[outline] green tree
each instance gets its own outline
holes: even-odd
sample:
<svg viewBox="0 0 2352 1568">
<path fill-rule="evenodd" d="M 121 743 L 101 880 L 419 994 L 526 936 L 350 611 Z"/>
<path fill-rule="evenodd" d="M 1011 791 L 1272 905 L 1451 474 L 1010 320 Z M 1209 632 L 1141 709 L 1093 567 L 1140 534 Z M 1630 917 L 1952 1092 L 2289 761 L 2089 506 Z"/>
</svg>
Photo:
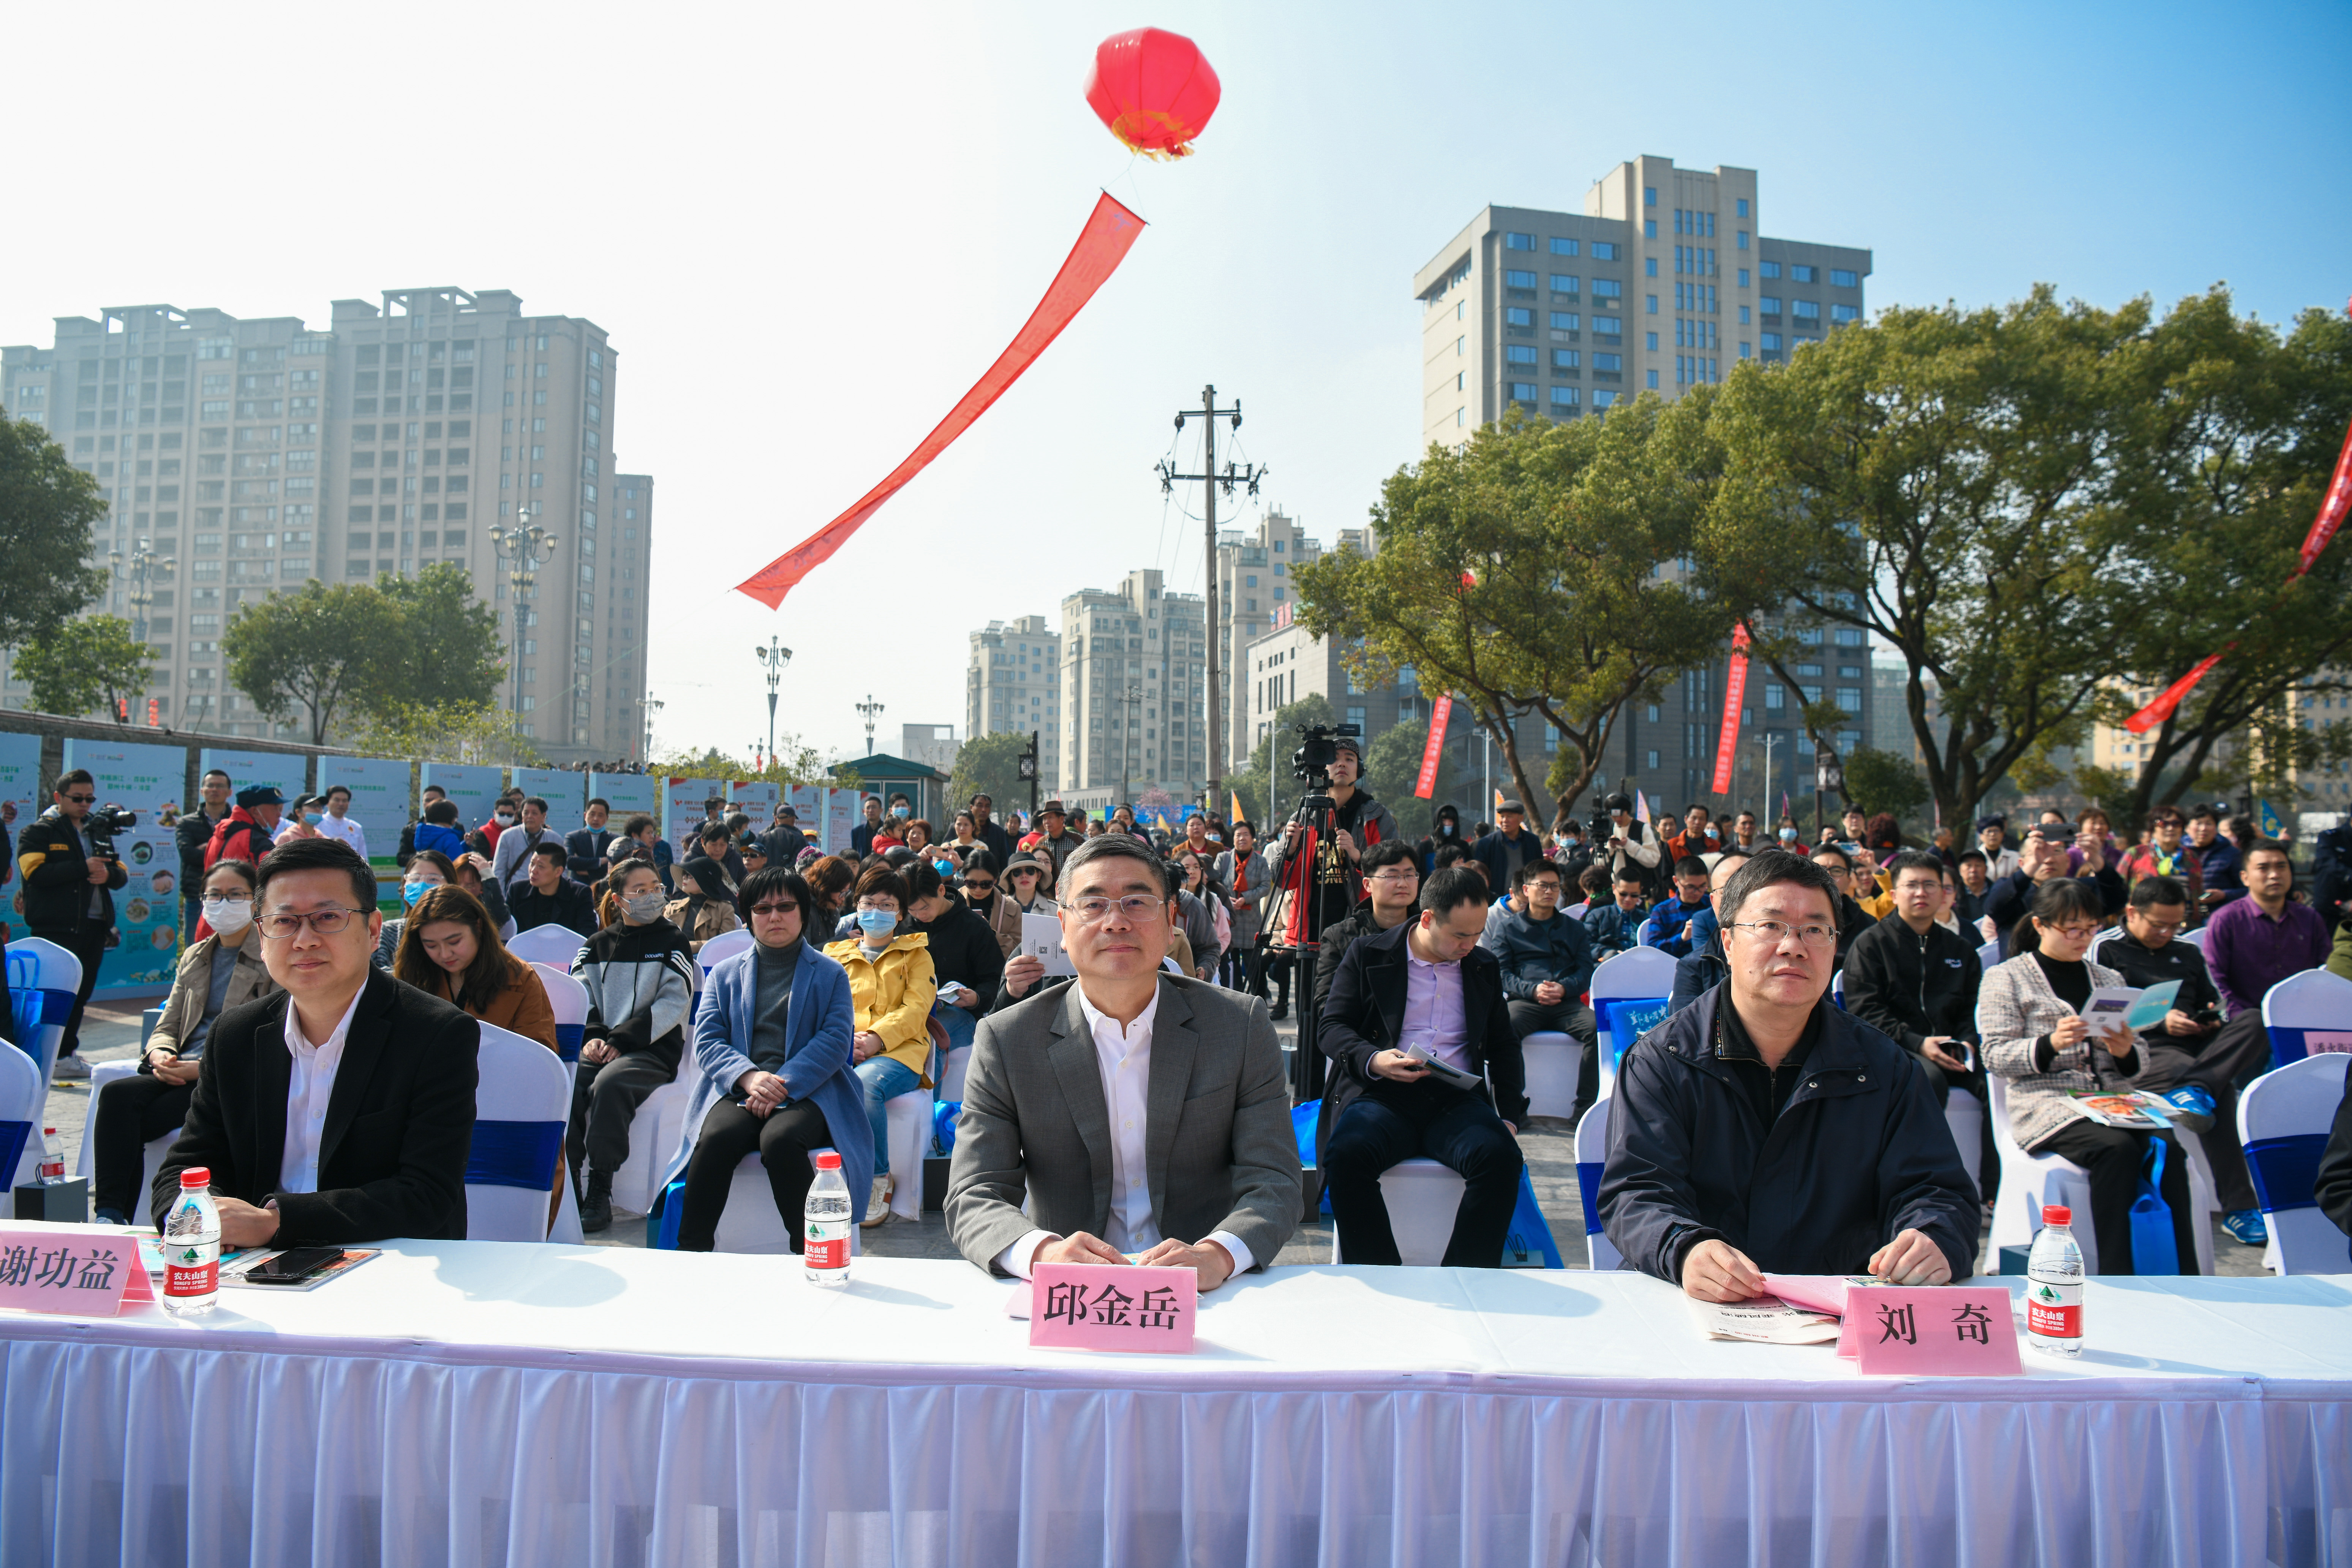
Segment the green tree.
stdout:
<svg viewBox="0 0 2352 1568">
<path fill-rule="evenodd" d="M 966 741 L 957 753 L 950 791 L 950 800 L 960 803 L 981 792 L 991 795 L 999 816 L 1007 818 L 1013 810 L 1027 810 L 1031 796 L 1030 782 L 1019 777 L 1018 760 L 1028 752 L 1031 738 L 1027 731 L 1000 730 Z M 1040 804 L 1054 792 L 1049 783 L 1041 779 L 1037 795 Z"/>
<path fill-rule="evenodd" d="M 392 757 L 403 756 L 475 765 L 542 766 L 545 762 L 530 738 L 517 730 L 514 711 L 494 702 L 427 703 L 379 700 L 335 724 L 338 743 L 362 754 Z"/>
<path fill-rule="evenodd" d="M 31 636 L 19 647 L 13 669 L 29 682 L 31 705 L 38 711 L 75 718 L 102 705 L 110 718 L 121 719 L 120 705 L 143 698 L 152 655 L 148 644 L 132 639 L 130 624 L 119 616 L 103 615 L 62 621 L 47 631 Z"/>
<path fill-rule="evenodd" d="M 93 550 L 92 529 L 108 512 L 94 478 L 73 468 L 61 446 L 49 439 L 42 425 L 0 416 L 0 555 L 9 565 L 0 575 L 0 646 L 22 647 L 38 635 L 48 633 L 99 598 L 108 583 L 106 571 L 86 562 Z"/>
<path fill-rule="evenodd" d="M 1900 818 L 1913 816 L 1932 798 L 1927 781 L 1911 759 L 1865 745 L 1856 748 L 1843 759 L 1844 797 L 1868 814 L 1889 813 Z"/>
<path fill-rule="evenodd" d="M 314 579 L 297 592 L 273 594 L 258 604 L 243 606 L 231 620 L 223 643 L 229 680 L 267 716 L 284 721 L 300 714 L 313 744 L 323 744 L 339 714 L 396 696 L 398 688 L 386 686 L 400 672 L 384 668 L 383 650 L 400 647 L 404 633 L 400 608 L 371 584 L 325 586 Z"/>
<path fill-rule="evenodd" d="M 2105 799 L 2118 825 L 2139 822 L 2152 805 L 2235 783 L 2274 799 L 2294 793 L 2289 774 L 2338 762 L 2352 747 L 2352 722 L 2302 726 L 2286 718 L 2287 694 L 2332 695 L 2352 690 L 2344 672 L 2352 658 L 2352 551 L 2340 540 L 2301 579 L 2288 583 L 2352 419 L 2352 323 L 2329 311 L 2306 310 L 2285 338 L 2266 323 L 2235 315 L 2226 289 L 2183 300 L 2153 331 L 2142 377 L 2147 455 L 2125 474 L 2118 507 L 2135 542 L 2116 564 L 2122 596 L 2111 632 L 2122 652 L 2120 678 L 2100 690 L 2095 716 L 2116 726 L 2210 653 L 2225 656 L 2168 717 L 2143 737 L 2148 749 L 2126 787 Z M 2085 795 L 2098 795 L 2080 768 L 2075 776 Z"/>
<path fill-rule="evenodd" d="M 1432 832 L 1437 806 L 1448 801 L 1476 804 L 1480 791 L 1477 778 L 1461 774 L 1452 746 L 1442 748 L 1432 795 L 1424 800 L 1414 794 L 1427 742 L 1430 721 L 1423 720 L 1392 725 L 1374 740 L 1365 759 L 1364 781 L 1367 787 L 1389 807 L 1405 838 L 1416 839 Z M 1469 816 L 1474 822 L 1489 812 L 1473 809 Z M 1549 822 L 1550 812 L 1539 809 L 1537 820 Z"/>
<path fill-rule="evenodd" d="M 1456 450 L 1432 445 L 1420 464 L 1391 475 L 1372 511 L 1379 548 L 1370 556 L 1342 550 L 1295 568 L 1302 621 L 1318 635 L 1347 640 L 1350 669 L 1375 681 L 1410 665 L 1424 691 L 1454 690 L 1495 742 L 1519 796 L 1531 802 L 1582 793 L 1598 770 L 1626 703 L 1656 700 L 1680 671 L 1714 658 L 1729 637 L 1738 607 L 1700 591 L 1674 567 L 1691 554 L 1722 464 L 1707 419 L 1715 388 L 1697 387 L 1670 406 L 1646 395 L 1607 415 L 1558 425 L 1513 414 Z M 1520 750 L 1517 720 L 1539 713 L 1560 738 L 1549 777 L 1538 777 Z"/>
<path fill-rule="evenodd" d="M 1715 402 L 1713 426 L 1726 459 L 1698 548 L 1701 583 L 1718 604 L 1789 625 L 1858 627 L 1889 647 L 1906 665 L 1906 710 L 1945 820 L 1958 821 L 2022 759 L 2046 749 L 2090 712 L 2103 683 L 2118 672 L 2116 566 L 2132 543 L 2116 511 L 2117 480 L 2146 450 L 2148 431 L 2140 404 L 2150 312 L 2144 300 L 2113 311 L 2059 302 L 2047 287 L 2002 310 L 1898 309 L 1802 351 L 1786 367 L 1738 366 Z M 1779 632 L 1762 626 L 1766 661 L 1786 679 Z M 1942 727 L 1927 712 L 1931 688 Z"/>
<path fill-rule="evenodd" d="M 509 671 L 498 613 L 477 596 L 471 576 L 457 563 L 434 563 L 413 577 L 387 579 L 376 589 L 400 612 L 401 636 L 382 656 L 389 678 L 381 684 L 386 700 L 428 705 L 480 703 L 493 701 Z M 569 648 L 569 640 L 552 625 L 540 632 L 557 648 Z"/>
</svg>

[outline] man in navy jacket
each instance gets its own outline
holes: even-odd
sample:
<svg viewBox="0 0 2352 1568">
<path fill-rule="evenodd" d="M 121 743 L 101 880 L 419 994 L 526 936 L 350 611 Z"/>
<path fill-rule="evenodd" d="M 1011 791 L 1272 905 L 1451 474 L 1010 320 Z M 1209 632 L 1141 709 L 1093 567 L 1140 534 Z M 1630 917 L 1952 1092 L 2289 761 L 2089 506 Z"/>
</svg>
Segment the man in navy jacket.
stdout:
<svg viewBox="0 0 2352 1568">
<path fill-rule="evenodd" d="M 1526 907 L 1507 914 L 1483 943 L 1497 956 L 1511 1026 L 1521 1042 L 1536 1032 L 1564 1032 L 1583 1044 L 1574 1110 L 1578 1115 L 1597 1099 L 1597 1032 L 1593 1013 L 1580 998 L 1589 989 L 1595 964 L 1590 940 L 1580 921 L 1559 913 L 1562 892 L 1562 876 L 1551 861 L 1537 858 L 1520 863 L 1513 889 Z"/>
<path fill-rule="evenodd" d="M 1872 1274 L 1901 1285 L 1941 1284 L 1973 1272 L 1981 1210 L 1928 1085 L 1895 1042 L 1825 1000 L 1837 945 L 1833 883 L 1806 858 L 1773 849 L 1742 865 L 1721 889 L 1720 914 L 1729 978 L 1643 1037 L 1623 1058 L 1615 1082 L 1598 1206 L 1607 1235 L 1630 1264 L 1706 1300 L 1736 1301 L 1761 1293 L 1764 1274 Z"/>
</svg>

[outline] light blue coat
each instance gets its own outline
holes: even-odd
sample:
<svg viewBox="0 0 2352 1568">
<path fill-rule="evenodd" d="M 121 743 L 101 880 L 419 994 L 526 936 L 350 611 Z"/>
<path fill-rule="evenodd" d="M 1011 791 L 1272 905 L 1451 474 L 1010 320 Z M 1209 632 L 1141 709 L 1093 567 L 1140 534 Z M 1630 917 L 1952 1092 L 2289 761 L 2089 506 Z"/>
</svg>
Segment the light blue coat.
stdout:
<svg viewBox="0 0 2352 1568">
<path fill-rule="evenodd" d="M 861 1207 L 873 1181 L 874 1148 L 862 1089 L 850 1062 L 855 1017 L 845 970 L 814 946 L 803 945 L 786 1018 L 787 1056 L 779 1072 L 793 1100 L 814 1102 L 824 1116 L 855 1208 Z M 754 1064 L 747 1055 L 755 1020 L 757 944 L 714 965 L 692 1025 L 695 1084 L 680 1142 L 660 1180 L 665 1188 L 684 1172 L 709 1111 Z"/>
</svg>

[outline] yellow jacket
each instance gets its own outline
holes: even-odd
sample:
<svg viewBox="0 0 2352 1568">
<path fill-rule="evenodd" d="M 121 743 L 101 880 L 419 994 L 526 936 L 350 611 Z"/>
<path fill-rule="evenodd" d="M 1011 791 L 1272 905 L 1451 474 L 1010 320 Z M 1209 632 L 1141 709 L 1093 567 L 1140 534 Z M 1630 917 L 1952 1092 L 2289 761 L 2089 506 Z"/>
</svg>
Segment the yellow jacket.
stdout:
<svg viewBox="0 0 2352 1568">
<path fill-rule="evenodd" d="M 931 1046 L 928 1020 L 937 994 L 937 980 L 925 933 L 912 932 L 897 936 L 876 960 L 868 960 L 856 937 L 843 939 L 824 948 L 826 955 L 843 965 L 847 973 L 855 1016 L 855 1029 L 875 1033 L 885 1042 L 885 1055 L 913 1070 L 929 1087 L 928 1068 Z"/>
<path fill-rule="evenodd" d="M 1895 911 L 1895 901 L 1892 895 L 1891 878 L 1883 869 L 1874 873 L 1874 883 L 1879 890 L 1874 896 L 1856 900 L 1859 906 L 1874 918 L 1881 919 Z"/>
</svg>

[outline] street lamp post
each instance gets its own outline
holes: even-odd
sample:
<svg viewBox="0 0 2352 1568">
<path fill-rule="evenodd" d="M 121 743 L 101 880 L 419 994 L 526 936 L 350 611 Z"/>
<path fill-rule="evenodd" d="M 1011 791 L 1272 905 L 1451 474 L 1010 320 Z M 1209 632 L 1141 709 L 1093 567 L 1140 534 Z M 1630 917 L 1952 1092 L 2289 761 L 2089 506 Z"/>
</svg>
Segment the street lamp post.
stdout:
<svg viewBox="0 0 2352 1568">
<path fill-rule="evenodd" d="M 509 529 L 491 528 L 490 536 L 498 559 L 509 566 L 509 578 L 515 598 L 516 635 L 512 650 L 515 666 L 514 710 L 517 715 L 517 728 L 520 730 L 523 704 L 521 659 L 538 567 L 552 557 L 559 536 L 531 521 L 532 513 L 526 508 L 519 513 L 515 526 Z"/>
<path fill-rule="evenodd" d="M 775 720 L 780 684 L 784 667 L 793 658 L 793 650 L 782 646 L 779 639 L 772 635 L 770 645 L 755 647 L 755 654 L 765 668 L 769 720 L 767 755 L 772 760 L 775 748 Z"/>
<path fill-rule="evenodd" d="M 885 710 L 886 705 L 874 700 L 870 692 L 865 700 L 853 706 L 863 717 L 866 738 L 866 753 L 870 756 L 874 754 L 874 735 L 876 716 Z"/>
<path fill-rule="evenodd" d="M 1130 766 L 1133 748 L 1139 746 L 1139 731 L 1133 711 L 1139 705 L 1143 694 L 1140 686 L 1129 684 L 1118 700 L 1129 711 L 1122 740 L 1122 769 L 1119 799 L 1113 805 L 1132 805 L 1129 798 Z"/>
<path fill-rule="evenodd" d="M 643 703 L 645 712 L 643 746 L 640 758 L 640 763 L 650 763 L 653 746 L 656 719 L 665 704 L 648 690 Z"/>
<path fill-rule="evenodd" d="M 1771 810 L 1770 784 L 1772 773 L 1772 760 L 1774 748 L 1780 739 L 1777 732 L 1768 730 L 1759 738 L 1765 752 L 1763 795 L 1766 810 L 1762 815 L 1773 824 L 1773 833 L 1768 836 L 1777 839 L 1778 817 Z"/>
<path fill-rule="evenodd" d="M 160 574 L 173 570 L 175 558 L 154 552 L 151 538 L 137 538 L 129 555 L 130 590 L 126 597 L 131 615 L 132 639 L 144 643 L 148 634 L 148 614 L 153 604 L 153 593 L 150 581 L 151 574 Z M 109 552 L 110 569 L 118 577 L 123 574 L 124 552 L 118 548 Z"/>
</svg>

